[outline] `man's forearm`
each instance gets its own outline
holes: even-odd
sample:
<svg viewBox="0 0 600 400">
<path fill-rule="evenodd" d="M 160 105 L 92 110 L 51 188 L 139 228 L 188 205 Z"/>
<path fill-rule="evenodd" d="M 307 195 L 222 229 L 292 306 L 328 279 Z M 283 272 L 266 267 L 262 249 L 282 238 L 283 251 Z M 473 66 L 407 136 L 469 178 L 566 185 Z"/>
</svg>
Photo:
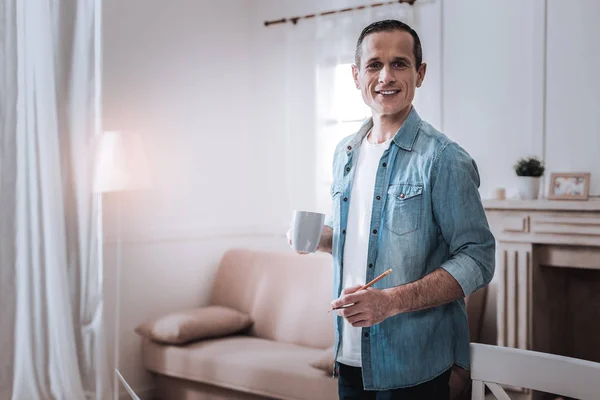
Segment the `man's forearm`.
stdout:
<svg viewBox="0 0 600 400">
<path fill-rule="evenodd" d="M 324 225 L 320 241 L 318 248 L 318 251 L 323 252 L 325 252 L 330 254 L 332 253 L 332 249 L 333 231 L 329 226 L 325 225 Z"/>
<path fill-rule="evenodd" d="M 460 285 L 446 270 L 439 268 L 417 281 L 385 290 L 390 294 L 391 300 L 390 306 L 391 316 L 401 313 L 416 311 L 433 307 L 448 303 L 464 297 L 464 294 Z"/>
</svg>

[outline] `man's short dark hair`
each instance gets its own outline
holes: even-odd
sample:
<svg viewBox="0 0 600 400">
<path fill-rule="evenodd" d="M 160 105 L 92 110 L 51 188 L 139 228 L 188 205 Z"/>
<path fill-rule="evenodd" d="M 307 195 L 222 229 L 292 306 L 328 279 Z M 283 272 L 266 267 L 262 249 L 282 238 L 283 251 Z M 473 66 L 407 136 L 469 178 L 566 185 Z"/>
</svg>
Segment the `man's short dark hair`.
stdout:
<svg viewBox="0 0 600 400">
<path fill-rule="evenodd" d="M 359 37 L 356 45 L 355 56 L 355 62 L 358 67 L 360 67 L 361 55 L 361 49 L 362 43 L 365 37 L 370 34 L 380 32 L 387 32 L 396 30 L 408 32 L 412 36 L 414 44 L 413 45 L 413 51 L 416 63 L 415 68 L 416 66 L 417 71 L 420 67 L 422 62 L 422 49 L 420 40 L 418 34 L 409 25 L 397 20 L 382 20 L 371 24 L 364 28 Z"/>
</svg>

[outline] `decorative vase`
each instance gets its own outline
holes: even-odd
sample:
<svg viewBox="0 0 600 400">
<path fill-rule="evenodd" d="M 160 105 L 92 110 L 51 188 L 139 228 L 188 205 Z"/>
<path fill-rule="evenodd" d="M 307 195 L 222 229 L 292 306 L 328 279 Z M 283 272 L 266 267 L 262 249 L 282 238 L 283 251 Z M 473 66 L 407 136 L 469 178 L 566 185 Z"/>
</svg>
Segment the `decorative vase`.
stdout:
<svg viewBox="0 0 600 400">
<path fill-rule="evenodd" d="M 533 200 L 537 199 L 540 187 L 541 177 L 522 176 L 518 176 L 518 189 L 519 197 L 523 200 Z"/>
</svg>

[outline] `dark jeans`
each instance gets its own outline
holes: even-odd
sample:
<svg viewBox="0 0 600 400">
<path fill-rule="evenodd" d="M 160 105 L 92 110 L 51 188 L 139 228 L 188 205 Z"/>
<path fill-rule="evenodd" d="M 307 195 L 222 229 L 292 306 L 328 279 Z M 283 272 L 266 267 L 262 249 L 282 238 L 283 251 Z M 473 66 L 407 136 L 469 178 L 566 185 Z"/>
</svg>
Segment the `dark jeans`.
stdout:
<svg viewBox="0 0 600 400">
<path fill-rule="evenodd" d="M 376 391 L 364 390 L 363 386 L 361 368 L 353 367 L 338 363 L 339 368 L 338 385 L 339 400 L 449 400 L 450 396 L 449 385 L 449 381 L 451 368 L 437 377 L 431 380 L 415 386 L 403 388 L 381 391 Z"/>
</svg>

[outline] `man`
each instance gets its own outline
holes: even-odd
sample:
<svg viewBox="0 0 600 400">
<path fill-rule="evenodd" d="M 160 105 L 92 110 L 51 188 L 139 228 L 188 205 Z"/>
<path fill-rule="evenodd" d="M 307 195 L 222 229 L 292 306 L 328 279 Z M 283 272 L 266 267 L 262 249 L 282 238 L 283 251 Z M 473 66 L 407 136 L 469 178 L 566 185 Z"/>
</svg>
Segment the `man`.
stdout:
<svg viewBox="0 0 600 400">
<path fill-rule="evenodd" d="M 401 21 L 385 20 L 367 26 L 358 38 L 355 64 L 352 69 L 355 83 L 365 102 L 372 110 L 372 116 L 357 133 L 343 140 L 337 147 L 334 157 L 332 194 L 333 214 L 324 227 L 319 249 L 333 254 L 335 299 L 330 306 L 339 308 L 336 323 L 335 357 L 340 399 L 449 399 L 449 373 L 453 365 L 469 368 L 469 331 L 463 298 L 490 283 L 494 272 L 495 240 L 489 228 L 479 194 L 479 175 L 475 162 L 464 150 L 419 117 L 412 104 L 415 90 L 422 85 L 426 72 L 420 41 L 416 32 Z M 388 269 L 394 271 L 369 289 L 358 291 L 359 287 Z"/>
</svg>

